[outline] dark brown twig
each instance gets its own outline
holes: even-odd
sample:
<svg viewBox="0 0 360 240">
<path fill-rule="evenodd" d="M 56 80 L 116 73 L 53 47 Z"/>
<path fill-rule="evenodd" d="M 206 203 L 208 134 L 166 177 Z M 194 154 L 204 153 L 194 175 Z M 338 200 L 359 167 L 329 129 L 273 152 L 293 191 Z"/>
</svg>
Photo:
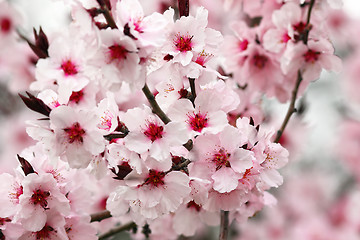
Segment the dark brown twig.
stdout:
<svg viewBox="0 0 360 240">
<path fill-rule="evenodd" d="M 98 240 L 103 240 L 107 238 L 123 231 L 129 230 L 137 226 L 136 225 L 134 222 L 131 222 L 127 223 L 127 224 L 116 227 L 105 233 L 99 236 Z"/>
<path fill-rule="evenodd" d="M 287 125 L 292 114 L 296 112 L 295 103 L 296 100 L 299 87 L 302 80 L 302 78 L 300 70 L 299 69 L 298 74 L 297 80 L 295 86 L 295 87 L 292 92 L 292 95 L 290 104 L 286 115 L 280 128 L 277 132 L 276 138 L 273 142 L 278 143 Z"/>
<path fill-rule="evenodd" d="M 167 116 L 162 110 L 156 101 L 154 96 L 150 90 L 146 83 L 145 82 L 144 88 L 143 86 L 142 90 L 149 102 L 152 108 L 153 113 L 157 115 L 163 122 L 165 124 L 169 123 L 171 121 Z"/>
<path fill-rule="evenodd" d="M 91 221 L 89 222 L 101 221 L 108 218 L 112 217 L 110 212 L 107 210 L 104 211 L 92 214 L 91 215 Z"/>
<path fill-rule="evenodd" d="M 189 16 L 189 0 L 178 0 L 178 4 L 179 12 L 180 17 L 185 16 Z"/>
<path fill-rule="evenodd" d="M 227 240 L 228 236 L 229 228 L 229 211 L 225 211 L 221 210 L 220 217 L 221 215 L 220 224 L 220 229 L 219 240 Z"/>
<path fill-rule="evenodd" d="M 190 99 L 193 104 L 194 108 L 195 107 L 195 103 L 194 103 L 196 96 L 195 81 L 195 79 L 193 78 L 188 78 L 190 86 L 191 92 L 191 99 Z"/>
</svg>

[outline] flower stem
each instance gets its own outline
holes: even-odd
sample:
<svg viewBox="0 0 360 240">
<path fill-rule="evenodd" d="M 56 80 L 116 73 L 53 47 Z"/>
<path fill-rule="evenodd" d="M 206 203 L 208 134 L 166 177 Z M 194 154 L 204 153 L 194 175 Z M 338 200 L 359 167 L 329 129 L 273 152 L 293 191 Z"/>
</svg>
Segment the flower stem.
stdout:
<svg viewBox="0 0 360 240">
<path fill-rule="evenodd" d="M 292 95 L 290 104 L 287 113 L 281 126 L 277 133 L 276 137 L 274 141 L 276 143 L 278 143 L 292 114 L 296 112 L 295 103 L 300 84 L 302 80 L 302 77 L 300 69 L 298 71 L 297 80 L 295 84 L 295 86 L 292 92 Z M 311 0 L 309 6 L 307 18 L 306 29 L 303 39 L 303 44 L 307 44 L 309 32 L 310 32 L 311 28 L 310 20 L 311 14 L 315 0 Z"/>
<path fill-rule="evenodd" d="M 219 240 L 227 240 L 228 236 L 229 224 L 229 211 L 225 211 L 221 210 L 220 217 L 221 217 L 220 224 L 220 229 Z"/>
<path fill-rule="evenodd" d="M 178 0 L 178 4 L 179 12 L 180 17 L 185 16 L 189 16 L 189 0 Z"/>
<path fill-rule="evenodd" d="M 296 100 L 299 87 L 302 80 L 302 76 L 300 71 L 299 69 L 297 80 L 294 88 L 292 92 L 292 96 L 291 100 L 287 113 L 281 126 L 277 133 L 276 139 L 273 141 L 276 143 L 278 143 L 287 125 L 292 114 L 296 112 L 295 103 Z"/>
<path fill-rule="evenodd" d="M 162 110 L 156 101 L 154 96 L 151 92 L 147 84 L 145 82 L 144 88 L 143 86 L 142 90 L 149 102 L 152 108 L 153 113 L 155 113 L 164 123 L 165 124 L 169 123 L 171 121 L 167 116 Z"/>
<path fill-rule="evenodd" d="M 195 102 L 196 94 L 195 83 L 195 79 L 193 78 L 188 78 L 190 86 L 191 92 L 191 99 L 190 99 L 193 104 L 194 108 L 195 107 L 194 100 Z"/>
<path fill-rule="evenodd" d="M 129 230 L 137 226 L 136 225 L 134 222 L 131 222 L 127 223 L 127 224 L 116 227 L 105 233 L 99 236 L 98 240 L 103 240 L 116 234 L 123 231 Z"/>
<path fill-rule="evenodd" d="M 110 212 L 106 210 L 104 211 L 93 214 L 91 214 L 91 221 L 89 222 L 101 221 L 108 218 L 112 217 Z"/>
</svg>

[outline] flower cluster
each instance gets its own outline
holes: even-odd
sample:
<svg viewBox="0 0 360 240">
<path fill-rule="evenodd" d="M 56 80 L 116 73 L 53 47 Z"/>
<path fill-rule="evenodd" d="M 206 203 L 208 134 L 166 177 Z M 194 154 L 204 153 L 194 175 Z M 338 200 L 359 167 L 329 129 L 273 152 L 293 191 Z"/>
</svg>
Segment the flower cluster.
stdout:
<svg viewBox="0 0 360 240">
<path fill-rule="evenodd" d="M 46 35 L 42 30 L 35 34 L 36 43 L 27 40 L 36 55 L 35 79 L 29 88 L 37 94 L 20 95 L 27 106 L 42 115 L 40 119 L 28 122 L 27 133 L 38 143 L 24 150 L 18 158 L 23 169 L 12 174 L 4 173 L 0 175 L 0 201 L 3 206 L 0 211 L 0 233 L 9 239 L 96 239 L 96 233 L 106 231 L 106 226 L 90 224 L 90 214 L 106 208 L 112 216 L 108 225 L 113 225 L 117 222 L 132 221 L 137 225 L 152 229 L 153 239 L 172 239 L 161 235 L 159 226 L 166 222 L 169 226 L 168 234 L 173 238 L 178 235 L 193 236 L 203 224 L 219 225 L 219 211 L 230 211 L 239 222 L 251 217 L 265 205 L 272 205 L 276 200 L 267 190 L 282 185 L 283 179 L 278 171 L 288 163 L 289 152 L 274 139 L 276 131 L 263 125 L 264 119 L 258 104 L 260 96 L 276 97 L 280 101 L 295 100 L 297 91 L 303 92 L 309 82 L 318 78 L 322 69 L 338 71 L 341 65 L 318 19 L 309 19 L 314 2 L 289 1 L 285 3 L 256 1 L 244 1 L 245 11 L 242 19 L 234 19 L 230 27 L 236 36 L 226 36 L 208 26 L 208 11 L 203 7 L 192 7 L 190 16 L 179 7 L 175 10 L 161 1 L 151 1 L 165 11 L 148 13 L 138 0 L 104 1 L 90 1 L 86 3 L 75 0 L 66 2 L 71 8 L 72 22 L 64 30 Z M 232 14 L 238 11 L 237 2 L 218 1 L 219 8 Z M 1 34 L 5 33 L 7 28 L 0 11 Z M 261 18 L 253 17 L 248 11 L 257 12 Z M 301 87 L 293 88 L 303 80 Z"/>
</svg>

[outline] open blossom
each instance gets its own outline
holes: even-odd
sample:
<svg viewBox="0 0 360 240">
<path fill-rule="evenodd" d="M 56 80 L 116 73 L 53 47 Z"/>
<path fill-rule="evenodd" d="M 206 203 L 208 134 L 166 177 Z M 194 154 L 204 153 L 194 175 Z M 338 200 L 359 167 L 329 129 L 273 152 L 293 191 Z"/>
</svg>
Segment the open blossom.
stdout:
<svg viewBox="0 0 360 240">
<path fill-rule="evenodd" d="M 210 47 L 210 49 L 214 49 L 218 46 L 222 39 L 221 34 L 214 30 L 206 27 L 208 14 L 207 10 L 201 7 L 197 9 L 196 16 L 183 17 L 176 21 L 171 28 L 170 32 L 168 34 L 168 39 L 164 46 L 163 50 L 162 50 L 165 54 L 169 54 L 174 62 L 178 62 L 185 66 L 189 64 L 192 60 L 194 56 L 196 56 L 203 51 L 206 47 Z M 204 60 L 199 59 L 199 63 Z"/>
<path fill-rule="evenodd" d="M 175 122 L 171 122 L 165 125 L 161 121 L 158 117 L 152 114 L 150 108 L 144 107 L 143 109 L 139 108 L 135 108 L 128 111 L 124 114 L 121 120 L 124 122 L 129 131 L 129 133 L 124 139 L 125 146 L 130 150 L 134 151 L 140 154 L 142 154 L 149 151 L 150 156 L 160 161 L 170 161 L 170 148 L 173 147 L 180 146 L 185 143 L 186 143 L 189 138 L 189 133 L 185 131 L 185 123 Z"/>
<path fill-rule="evenodd" d="M 16 239 L 23 240 L 36 240 L 41 239 L 62 240 L 67 240 L 69 239 L 66 234 L 66 231 L 64 227 L 64 217 L 59 214 L 59 213 L 49 210 L 45 213 L 46 215 L 46 221 L 44 225 L 38 230 L 26 230 Z"/>
<path fill-rule="evenodd" d="M 50 117 L 50 126 L 54 133 L 53 133 L 52 137 L 55 144 L 55 150 L 58 155 L 65 157 L 63 160 L 67 161 L 71 167 L 80 168 L 87 167 L 92 158 L 104 151 L 105 145 L 105 141 L 99 129 L 97 129 L 97 117 L 94 113 L 81 111 L 76 111 L 70 107 L 65 106 L 61 106 L 51 111 Z"/>
<path fill-rule="evenodd" d="M 239 181 L 244 175 L 247 169 L 251 168 L 253 164 L 254 156 L 251 151 L 241 148 L 245 143 L 246 136 L 244 136 L 235 127 L 226 126 L 223 131 L 216 135 L 212 134 L 202 135 L 196 138 L 194 142 L 194 147 L 195 157 L 194 155 L 195 164 L 200 168 L 208 169 L 207 175 L 205 179 L 210 178 L 213 182 L 213 188 L 220 193 L 229 193 L 238 187 Z"/>
<path fill-rule="evenodd" d="M 169 117 L 175 121 L 181 121 L 186 123 L 188 128 L 192 133 L 192 135 L 198 135 L 202 133 L 213 133 L 215 134 L 221 131 L 227 124 L 227 120 L 225 112 L 221 110 L 222 103 L 222 99 L 218 96 L 215 90 L 210 90 L 206 91 L 201 91 L 197 96 L 194 102 L 195 108 L 189 100 L 185 99 L 181 99 L 171 106 L 168 112 Z"/>
<path fill-rule="evenodd" d="M 139 63 L 140 63 L 140 59 L 138 55 L 138 50 L 133 39 L 125 35 L 117 29 L 108 29 L 100 31 L 101 43 L 102 43 L 99 49 L 99 52 L 94 60 L 94 64 L 100 66 L 105 78 L 100 83 L 106 88 L 110 88 L 119 85 L 124 81 L 128 82 L 130 84 L 139 88 L 143 86 L 144 84 L 140 76 L 141 69 Z"/>
<path fill-rule="evenodd" d="M 116 23 L 119 29 L 135 40 L 138 47 L 143 48 L 148 51 L 155 47 L 159 47 L 163 44 L 164 40 L 165 28 L 168 23 L 167 19 L 161 14 L 157 13 L 154 13 L 148 16 L 145 16 L 143 9 L 141 5 L 138 0 L 123 0 L 117 2 L 116 7 Z"/>
<path fill-rule="evenodd" d="M 142 218 L 149 219 L 154 219 L 164 214 L 175 211 L 183 201 L 183 200 L 190 193 L 189 180 L 188 176 L 184 173 L 180 172 L 174 172 L 166 173 L 160 170 L 150 169 L 148 171 L 135 178 L 135 177 L 125 181 L 125 184 L 120 186 L 112 193 L 110 195 L 107 201 L 107 209 L 115 216 L 121 215 L 127 212 L 130 206 L 132 218 L 136 221 L 142 221 Z"/>
<path fill-rule="evenodd" d="M 21 209 L 16 216 L 16 219 L 21 222 L 22 226 L 27 230 L 36 232 L 41 230 L 45 225 L 47 221 L 47 213 L 48 209 L 50 209 L 66 215 L 69 214 L 70 207 L 69 202 L 66 198 L 64 194 L 61 193 L 57 185 L 55 180 L 51 174 L 46 174 L 38 175 L 34 173 L 26 176 L 22 183 L 23 189 L 23 193 L 19 198 L 19 202 Z"/>
<path fill-rule="evenodd" d="M 51 89 L 58 91 L 60 102 L 67 102 L 73 92 L 77 92 L 83 89 L 91 81 L 95 81 L 98 77 L 94 68 L 87 63 L 93 57 L 96 51 L 96 47 L 90 44 L 80 35 L 76 35 L 76 38 L 72 37 L 76 29 L 71 27 L 66 34 L 58 36 L 51 42 L 48 50 L 49 54 L 49 57 L 44 59 L 38 59 L 36 71 L 36 81 L 29 87 L 33 90 L 42 91 L 40 90 Z"/>
<path fill-rule="evenodd" d="M 338 57 L 334 55 L 334 48 L 328 40 L 324 39 L 317 40 L 309 40 L 308 44 L 304 45 L 302 42 L 294 43 L 289 43 L 282 57 L 281 62 L 281 68 L 284 73 L 292 76 L 296 76 L 297 71 L 300 70 L 302 74 L 303 80 L 309 82 L 318 79 L 323 68 L 326 70 L 331 71 L 339 72 L 342 66 L 341 61 Z M 295 79 L 297 77 L 292 77 Z"/>
</svg>

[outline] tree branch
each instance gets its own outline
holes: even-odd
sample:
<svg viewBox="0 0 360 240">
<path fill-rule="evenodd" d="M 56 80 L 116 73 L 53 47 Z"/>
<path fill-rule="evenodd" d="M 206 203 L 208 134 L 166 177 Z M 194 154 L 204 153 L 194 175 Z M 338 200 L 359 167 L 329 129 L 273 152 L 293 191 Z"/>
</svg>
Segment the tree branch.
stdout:
<svg viewBox="0 0 360 240">
<path fill-rule="evenodd" d="M 149 88 L 145 82 L 144 88 L 143 86 L 142 90 L 149 102 L 152 108 L 153 113 L 157 115 L 163 122 L 165 124 L 169 123 L 171 121 L 167 116 L 162 110 L 156 101 L 154 96 L 151 92 Z"/>
<path fill-rule="evenodd" d="M 92 214 L 91 215 L 91 221 L 89 222 L 101 221 L 108 218 L 112 217 L 110 212 L 106 210 L 104 211 Z"/>
<path fill-rule="evenodd" d="M 219 240 L 227 240 L 228 236 L 229 224 L 229 211 L 225 211 L 221 210 L 220 217 L 221 215 L 220 225 L 220 229 Z"/>
<path fill-rule="evenodd" d="M 188 78 L 190 86 L 191 92 L 191 99 L 190 99 L 193 104 L 194 108 L 195 107 L 195 103 L 194 103 L 196 96 L 195 81 L 195 79 L 193 78 Z"/>
<path fill-rule="evenodd" d="M 185 16 L 189 16 L 189 0 L 178 0 L 178 4 L 179 12 L 180 17 Z"/>
<path fill-rule="evenodd" d="M 287 113 L 281 126 L 277 133 L 277 135 L 274 142 L 278 143 L 292 114 L 296 112 L 295 103 L 296 100 L 299 87 L 302 80 L 302 77 L 300 69 L 298 71 L 297 80 L 295 84 L 295 86 L 292 92 L 292 95 L 290 104 Z M 307 45 L 308 37 L 309 33 L 311 29 L 310 19 L 312 10 L 315 2 L 315 0 L 311 0 L 309 6 L 306 25 L 306 30 L 303 39 L 303 43 Z"/>
<path fill-rule="evenodd" d="M 129 230 L 137 226 L 136 225 L 134 222 L 130 222 L 124 225 L 121 225 L 112 229 L 105 233 L 99 236 L 98 240 L 103 240 L 114 235 L 123 231 Z"/>
<path fill-rule="evenodd" d="M 278 143 L 287 125 L 292 114 L 296 112 L 295 103 L 296 100 L 299 87 L 302 80 L 302 78 L 300 70 L 299 69 L 297 80 L 294 88 L 292 92 L 292 96 L 290 104 L 286 115 L 280 128 L 277 132 L 277 135 L 275 140 L 273 141 L 276 143 Z"/>
</svg>

